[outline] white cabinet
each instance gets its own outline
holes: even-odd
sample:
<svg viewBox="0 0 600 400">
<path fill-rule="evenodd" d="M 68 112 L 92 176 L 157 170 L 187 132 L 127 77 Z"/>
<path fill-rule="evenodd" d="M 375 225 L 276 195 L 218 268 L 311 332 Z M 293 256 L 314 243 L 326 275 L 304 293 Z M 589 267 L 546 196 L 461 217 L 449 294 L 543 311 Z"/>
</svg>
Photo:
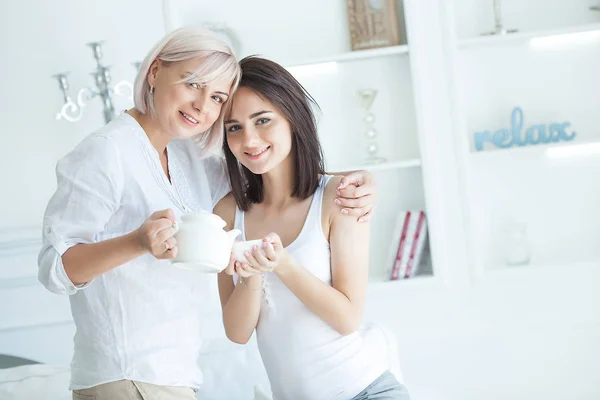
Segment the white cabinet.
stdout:
<svg viewBox="0 0 600 400">
<path fill-rule="evenodd" d="M 518 33 L 496 36 L 479 36 L 480 32 L 494 30 L 492 1 L 454 0 L 454 7 L 446 9 L 449 23 L 448 42 L 453 81 L 453 99 L 457 105 L 455 132 L 460 136 L 466 159 L 465 177 L 468 183 L 467 197 L 469 226 L 469 243 L 475 275 L 479 276 L 490 270 L 504 270 L 510 266 L 511 253 L 518 252 L 521 244 L 526 243 L 530 253 L 529 261 L 518 268 L 537 267 L 546 274 L 576 274 L 580 265 L 600 265 L 600 217 L 597 206 L 600 200 L 600 143 L 600 12 L 592 9 L 596 2 L 588 0 L 521 1 L 503 0 L 503 21 L 506 28 L 518 28 Z M 506 149 L 487 143 L 483 151 L 478 151 L 474 138 L 485 131 L 500 136 L 503 129 L 519 138 L 508 139 L 503 143 L 518 142 Z M 553 124 L 565 124 L 569 136 L 576 135 L 572 140 L 541 143 L 549 139 Z"/>
</svg>

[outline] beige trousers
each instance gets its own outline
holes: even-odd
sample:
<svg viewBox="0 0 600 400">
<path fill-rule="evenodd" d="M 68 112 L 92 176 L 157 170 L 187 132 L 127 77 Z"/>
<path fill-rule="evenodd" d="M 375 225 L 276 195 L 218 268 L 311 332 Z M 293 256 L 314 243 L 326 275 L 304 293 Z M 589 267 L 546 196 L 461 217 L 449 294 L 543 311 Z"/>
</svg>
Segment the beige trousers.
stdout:
<svg viewBox="0 0 600 400">
<path fill-rule="evenodd" d="M 100 385 L 90 388 L 73 391 L 73 400 L 196 400 L 195 393 L 193 389 L 185 387 L 160 386 L 141 382 L 126 380 L 121 380 Z"/>
</svg>

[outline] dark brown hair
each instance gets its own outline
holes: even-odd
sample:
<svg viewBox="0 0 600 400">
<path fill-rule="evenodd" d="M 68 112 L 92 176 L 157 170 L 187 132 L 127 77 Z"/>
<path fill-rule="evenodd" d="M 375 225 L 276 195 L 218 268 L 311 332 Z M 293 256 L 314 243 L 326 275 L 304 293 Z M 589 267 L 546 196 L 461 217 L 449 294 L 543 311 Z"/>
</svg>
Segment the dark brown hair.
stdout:
<svg viewBox="0 0 600 400">
<path fill-rule="evenodd" d="M 284 116 L 290 124 L 292 139 L 292 151 L 294 162 L 294 184 L 292 196 L 305 199 L 311 196 L 317 188 L 319 183 L 319 174 L 324 174 L 324 158 L 318 137 L 316 119 L 311 106 L 318 107 L 317 103 L 298 81 L 282 66 L 272 61 L 254 56 L 250 56 L 241 60 L 242 77 L 238 86 L 249 88 L 272 103 Z M 225 139 L 223 146 L 226 161 L 228 174 L 234 197 L 239 208 L 244 211 L 248 210 L 251 204 L 262 202 L 264 196 L 262 176 L 255 174 L 238 162 L 229 147 Z M 233 105 L 233 101 L 229 104 L 228 113 Z"/>
</svg>

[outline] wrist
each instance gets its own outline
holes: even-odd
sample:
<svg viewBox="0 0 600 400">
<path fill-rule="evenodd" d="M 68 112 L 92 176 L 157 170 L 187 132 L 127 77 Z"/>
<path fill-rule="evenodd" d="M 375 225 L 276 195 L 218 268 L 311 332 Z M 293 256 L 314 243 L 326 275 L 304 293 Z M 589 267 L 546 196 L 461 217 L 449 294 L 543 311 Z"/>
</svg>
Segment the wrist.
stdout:
<svg viewBox="0 0 600 400">
<path fill-rule="evenodd" d="M 279 277 L 283 276 L 284 275 L 291 269 L 292 269 L 295 263 L 294 259 L 291 257 L 287 251 L 283 251 L 281 256 L 273 272 Z"/>
<path fill-rule="evenodd" d="M 262 287 L 263 276 L 261 275 L 253 275 L 249 277 L 239 277 L 238 281 L 242 286 L 251 290 L 256 291 L 260 290 Z"/>
<path fill-rule="evenodd" d="M 126 235 L 128 238 L 128 246 L 131 250 L 131 251 L 136 257 L 144 254 L 147 252 L 140 238 L 139 228 Z"/>
</svg>

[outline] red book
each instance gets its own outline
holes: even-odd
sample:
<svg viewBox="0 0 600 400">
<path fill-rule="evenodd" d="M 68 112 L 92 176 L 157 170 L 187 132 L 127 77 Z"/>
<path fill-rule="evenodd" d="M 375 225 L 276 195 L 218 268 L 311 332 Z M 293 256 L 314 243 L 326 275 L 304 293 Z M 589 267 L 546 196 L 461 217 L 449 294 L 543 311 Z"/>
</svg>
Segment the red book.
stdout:
<svg viewBox="0 0 600 400">
<path fill-rule="evenodd" d="M 410 278 L 413 270 L 416 258 L 420 259 L 420 257 L 416 257 L 417 251 L 422 251 L 421 244 L 423 237 L 420 237 L 425 234 L 424 225 L 425 219 L 425 215 L 422 210 L 419 214 L 417 226 L 414 236 L 414 239 L 411 248 L 409 258 L 406 269 L 405 273 L 404 278 Z"/>
<path fill-rule="evenodd" d="M 391 280 L 397 280 L 399 276 L 402 262 L 402 257 L 404 250 L 409 224 L 410 224 L 411 212 L 407 210 L 404 220 L 403 227 L 401 233 L 400 240 L 394 264 L 392 271 Z"/>
</svg>

